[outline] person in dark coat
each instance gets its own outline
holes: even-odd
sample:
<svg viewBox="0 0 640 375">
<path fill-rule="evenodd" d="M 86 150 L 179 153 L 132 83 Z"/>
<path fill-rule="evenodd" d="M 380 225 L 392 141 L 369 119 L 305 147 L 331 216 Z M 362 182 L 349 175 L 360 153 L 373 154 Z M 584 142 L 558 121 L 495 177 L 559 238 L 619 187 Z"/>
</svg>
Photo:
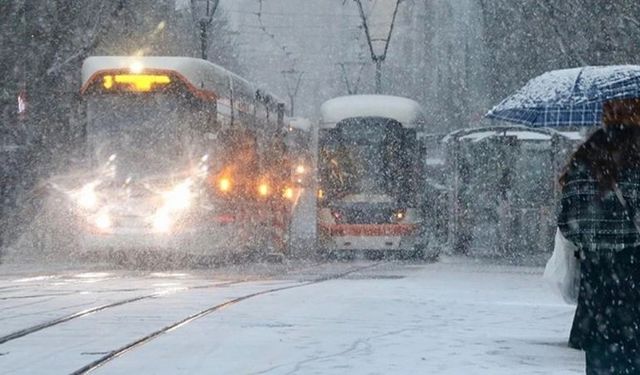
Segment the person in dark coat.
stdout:
<svg viewBox="0 0 640 375">
<path fill-rule="evenodd" d="M 586 353 L 586 374 L 640 374 L 640 235 L 633 220 L 640 207 L 640 99 L 612 100 L 604 104 L 604 128 L 594 133 L 574 154 L 565 173 L 561 178 L 562 196 L 558 225 L 564 236 L 578 247 L 581 269 L 581 279 L 578 303 L 570 344 L 582 348 Z M 624 198 L 626 207 L 616 194 L 618 188 Z"/>
<path fill-rule="evenodd" d="M 597 158 L 601 150 L 605 148 L 607 143 L 607 135 L 603 129 L 598 129 L 579 147 L 573 155 L 565 173 L 562 177 L 560 182 L 563 187 L 568 181 L 570 174 L 575 174 L 577 169 L 584 168 L 584 165 L 592 164 L 597 162 Z M 572 348 L 582 350 L 588 333 L 587 331 L 590 324 L 589 317 L 585 308 L 584 300 L 582 301 L 584 294 L 580 293 L 578 297 L 578 302 L 571 329 L 568 344 Z M 584 273 L 582 273 L 580 278 L 584 277 Z M 579 258 L 581 254 L 575 254 Z"/>
</svg>

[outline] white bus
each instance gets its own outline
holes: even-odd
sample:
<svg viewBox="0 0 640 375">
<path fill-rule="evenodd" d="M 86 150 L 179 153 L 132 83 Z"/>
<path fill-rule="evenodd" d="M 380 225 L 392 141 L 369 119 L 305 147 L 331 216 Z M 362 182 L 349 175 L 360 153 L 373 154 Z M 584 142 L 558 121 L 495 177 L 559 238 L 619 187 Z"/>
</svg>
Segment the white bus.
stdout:
<svg viewBox="0 0 640 375">
<path fill-rule="evenodd" d="M 109 248 L 124 251 L 141 248 L 197 249 L 207 254 L 223 251 L 245 253 L 249 248 L 273 252 L 286 252 L 290 208 L 285 195 L 291 188 L 291 168 L 287 163 L 285 106 L 271 94 L 257 89 L 246 80 L 208 61 L 182 57 L 103 56 L 89 58 L 83 63 L 81 92 L 86 108 L 86 139 L 87 173 L 64 179 L 60 184 L 69 197 L 85 248 Z"/>
<path fill-rule="evenodd" d="M 429 249 L 425 227 L 420 208 L 419 186 L 422 178 L 421 171 L 420 149 L 417 138 L 417 132 L 425 122 L 422 107 L 413 100 L 397 97 L 377 95 L 358 95 L 335 98 L 324 103 L 321 108 L 321 119 L 319 127 L 317 224 L 318 250 L 324 253 L 362 251 L 403 253 L 421 257 L 436 257 Z"/>
</svg>

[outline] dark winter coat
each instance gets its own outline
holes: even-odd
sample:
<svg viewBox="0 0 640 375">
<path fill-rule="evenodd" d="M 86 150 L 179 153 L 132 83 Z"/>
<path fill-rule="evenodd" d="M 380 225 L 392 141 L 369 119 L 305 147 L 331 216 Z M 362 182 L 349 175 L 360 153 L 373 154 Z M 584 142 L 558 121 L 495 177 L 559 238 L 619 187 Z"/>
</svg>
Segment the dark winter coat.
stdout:
<svg viewBox="0 0 640 375">
<path fill-rule="evenodd" d="M 569 171 L 564 182 L 558 225 L 564 236 L 580 248 L 581 258 L 581 281 L 577 312 L 572 333 L 571 344 L 586 350 L 598 350 L 604 348 L 615 350 L 619 348 L 627 352 L 640 349 L 640 236 L 627 211 L 618 200 L 614 192 L 601 192 L 596 181 L 586 166 L 578 166 Z M 627 170 L 620 173 L 618 184 L 632 211 L 640 211 L 640 170 Z"/>
</svg>

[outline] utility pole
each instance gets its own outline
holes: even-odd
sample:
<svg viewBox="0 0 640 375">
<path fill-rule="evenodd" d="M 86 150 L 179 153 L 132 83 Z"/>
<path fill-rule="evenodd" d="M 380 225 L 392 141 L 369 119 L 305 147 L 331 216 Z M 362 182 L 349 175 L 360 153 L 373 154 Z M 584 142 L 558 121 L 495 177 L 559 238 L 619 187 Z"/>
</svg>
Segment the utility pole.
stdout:
<svg viewBox="0 0 640 375">
<path fill-rule="evenodd" d="M 369 23 L 361 0 L 354 0 L 358 7 L 363 27 L 369 48 L 372 60 L 376 66 L 376 72 L 375 81 L 377 94 L 382 93 L 382 65 L 386 58 L 399 6 L 402 0 L 393 0 L 379 1 L 374 3 L 374 7 L 377 5 L 381 7 L 384 5 L 389 5 L 391 1 L 394 1 L 392 14 L 381 14 L 377 13 L 375 18 L 379 20 L 385 17 L 391 17 L 388 23 L 389 25 L 388 34 L 376 27 L 375 34 L 373 33 Z"/>
<path fill-rule="evenodd" d="M 341 62 L 336 64 L 340 66 L 343 80 L 345 83 L 346 88 L 349 95 L 354 95 L 358 93 L 362 74 L 362 70 L 363 70 L 366 63 L 362 62 Z M 358 74 L 355 82 L 352 86 L 352 84 L 347 71 L 347 66 L 354 65 L 359 66 Z"/>
<path fill-rule="evenodd" d="M 196 3 L 199 1 L 195 0 L 191 0 L 191 10 L 194 23 L 198 24 L 199 30 L 201 57 L 202 59 L 207 60 L 208 58 L 208 45 L 209 47 L 208 32 L 209 28 L 213 21 L 213 18 L 215 14 L 219 4 L 219 0 L 205 0 L 206 2 L 204 11 L 204 15 L 198 19 L 196 14 L 198 13 Z"/>
<path fill-rule="evenodd" d="M 281 72 L 285 81 L 287 88 L 287 92 L 290 102 L 290 116 L 293 117 L 295 112 L 294 111 L 294 102 L 299 90 L 301 82 L 304 72 L 302 71 L 298 71 L 293 68 L 292 69 L 283 71 Z M 294 85 L 291 84 L 289 77 L 293 77 L 296 81 Z"/>
</svg>

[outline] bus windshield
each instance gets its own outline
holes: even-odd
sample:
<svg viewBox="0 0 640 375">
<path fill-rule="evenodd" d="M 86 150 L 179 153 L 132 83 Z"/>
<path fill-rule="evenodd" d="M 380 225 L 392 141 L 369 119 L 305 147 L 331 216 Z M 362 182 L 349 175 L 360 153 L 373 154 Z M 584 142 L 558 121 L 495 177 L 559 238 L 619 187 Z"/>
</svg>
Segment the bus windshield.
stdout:
<svg viewBox="0 0 640 375">
<path fill-rule="evenodd" d="M 171 93 L 152 93 L 150 94 L 92 95 L 87 99 L 87 134 L 89 151 L 95 163 L 102 164 L 112 156 L 116 155 L 117 172 L 124 177 L 147 176 L 179 172 L 186 167 L 189 159 L 196 151 L 189 139 L 189 128 L 202 119 L 197 119 L 198 111 L 194 111 L 187 99 Z"/>
<path fill-rule="evenodd" d="M 413 201 L 415 196 L 415 186 L 414 169 L 417 155 L 415 130 L 405 129 L 396 121 L 380 118 L 353 118 L 341 122 L 333 129 L 321 130 L 319 142 L 319 167 L 321 187 L 328 201 L 335 200 L 348 200 L 369 202 L 375 198 L 395 202 L 408 203 Z"/>
</svg>

